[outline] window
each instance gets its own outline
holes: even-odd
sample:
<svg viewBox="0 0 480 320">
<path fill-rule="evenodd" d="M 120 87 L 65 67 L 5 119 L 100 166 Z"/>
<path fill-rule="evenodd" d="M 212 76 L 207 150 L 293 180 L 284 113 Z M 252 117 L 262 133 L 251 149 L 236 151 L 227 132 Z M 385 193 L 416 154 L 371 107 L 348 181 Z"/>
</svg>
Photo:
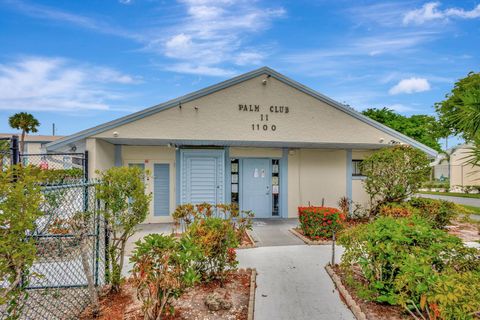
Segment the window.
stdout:
<svg viewBox="0 0 480 320">
<path fill-rule="evenodd" d="M 361 171 L 361 162 L 362 164 L 363 160 L 352 160 L 352 176 L 363 176 L 363 175 Z"/>
<path fill-rule="evenodd" d="M 239 206 L 239 160 L 237 159 L 231 159 L 231 204 L 235 203 Z"/>
<path fill-rule="evenodd" d="M 279 182 L 280 184 L 279 177 L 279 160 L 277 159 L 273 159 L 272 162 L 272 215 L 274 216 L 278 216 L 279 214 Z"/>
</svg>

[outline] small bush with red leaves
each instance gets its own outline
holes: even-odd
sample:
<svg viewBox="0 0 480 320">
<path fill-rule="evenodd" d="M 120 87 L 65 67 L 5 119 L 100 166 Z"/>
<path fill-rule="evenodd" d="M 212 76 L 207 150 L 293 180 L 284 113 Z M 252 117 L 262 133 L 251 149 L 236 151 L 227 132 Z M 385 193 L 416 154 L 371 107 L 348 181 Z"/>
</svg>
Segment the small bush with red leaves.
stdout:
<svg viewBox="0 0 480 320">
<path fill-rule="evenodd" d="M 331 238 L 334 231 L 337 231 L 341 229 L 345 220 L 345 215 L 339 209 L 328 207 L 317 207 L 311 206 L 309 207 L 300 207 L 298 208 L 300 227 L 304 235 L 312 239 Z"/>
</svg>

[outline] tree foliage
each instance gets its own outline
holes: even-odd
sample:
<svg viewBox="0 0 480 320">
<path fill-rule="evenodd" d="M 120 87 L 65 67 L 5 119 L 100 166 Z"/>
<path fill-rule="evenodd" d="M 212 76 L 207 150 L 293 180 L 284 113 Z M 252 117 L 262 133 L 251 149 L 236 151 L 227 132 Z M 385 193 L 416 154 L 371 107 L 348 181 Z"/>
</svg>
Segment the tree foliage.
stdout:
<svg viewBox="0 0 480 320">
<path fill-rule="evenodd" d="M 470 151 L 470 163 L 477 165 L 480 163 L 480 73 L 476 73 L 470 72 L 465 78 L 461 79 L 455 83 L 454 87 L 450 93 L 446 95 L 446 99 L 436 104 L 435 106 L 440 118 L 442 125 L 447 128 L 455 135 L 463 137 L 466 141 L 474 144 Z"/>
<path fill-rule="evenodd" d="M 451 92 L 446 95 L 444 100 L 435 104 L 435 107 L 442 125 L 451 130 L 452 134 L 461 136 L 467 141 L 473 141 L 478 138 L 480 125 L 480 73 L 470 72 L 466 77 L 457 81 L 454 86 Z"/>
<path fill-rule="evenodd" d="M 29 166 L 12 166 L 4 171 L 0 170 L 0 278 L 5 281 L 0 290 L 0 304 L 5 305 L 9 319 L 17 319 L 20 315 L 26 295 L 25 288 L 28 284 L 28 278 L 29 270 L 33 264 L 36 253 L 36 247 L 33 239 L 28 237 L 35 229 L 35 222 L 42 214 L 40 206 L 43 199 L 39 183 L 42 179 L 42 172 L 36 168 Z"/>
<path fill-rule="evenodd" d="M 104 202 L 105 208 L 103 214 L 106 220 L 111 236 L 111 240 L 109 248 L 110 267 L 109 275 L 113 291 L 119 291 L 121 282 L 121 272 L 124 264 L 125 246 L 128 239 L 134 234 L 136 225 L 144 221 L 148 213 L 151 196 L 145 193 L 144 173 L 139 167 L 114 167 L 100 174 L 101 182 L 97 187 L 97 198 Z"/>
<path fill-rule="evenodd" d="M 38 131 L 38 126 L 40 126 L 39 122 L 32 114 L 24 112 L 20 112 L 13 115 L 9 117 L 9 125 L 14 129 L 22 130 L 20 144 L 20 149 L 23 154 L 25 150 L 24 148 L 25 144 L 25 135 L 28 133 L 34 133 Z"/>
<path fill-rule="evenodd" d="M 428 179 L 430 173 L 429 160 L 425 153 L 409 146 L 401 145 L 382 149 L 374 153 L 364 160 L 361 165 L 362 173 L 367 177 L 364 181 L 365 189 L 370 198 L 372 213 L 376 214 L 381 205 L 388 203 L 403 201 L 418 191 L 424 181 Z"/>
<path fill-rule="evenodd" d="M 371 108 L 363 111 L 362 113 L 372 119 L 385 125 L 438 151 L 440 151 L 441 147 L 439 142 L 439 138 L 448 136 L 448 131 L 443 129 L 435 117 L 427 115 L 413 115 L 409 117 L 401 115 L 390 109 L 386 108 L 379 109 Z"/>
</svg>

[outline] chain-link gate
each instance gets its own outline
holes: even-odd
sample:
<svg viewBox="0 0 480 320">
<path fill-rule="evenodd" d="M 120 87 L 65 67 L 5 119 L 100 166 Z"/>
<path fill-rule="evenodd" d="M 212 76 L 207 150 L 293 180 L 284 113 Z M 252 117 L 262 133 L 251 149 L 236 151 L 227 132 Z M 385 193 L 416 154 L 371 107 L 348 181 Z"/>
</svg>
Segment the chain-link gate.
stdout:
<svg viewBox="0 0 480 320">
<path fill-rule="evenodd" d="M 36 259 L 28 276 L 25 276 L 27 295 L 21 319 L 76 319 L 90 303 L 87 276 L 91 278 L 97 288 L 105 284 L 105 225 L 99 213 L 100 205 L 96 199 L 94 183 L 79 182 L 74 184 L 43 187 L 44 201 L 42 208 L 45 214 L 38 220 L 36 231 L 30 235 L 35 241 L 37 248 Z M 2 314 L 0 319 L 6 319 L 6 315 Z"/>
</svg>

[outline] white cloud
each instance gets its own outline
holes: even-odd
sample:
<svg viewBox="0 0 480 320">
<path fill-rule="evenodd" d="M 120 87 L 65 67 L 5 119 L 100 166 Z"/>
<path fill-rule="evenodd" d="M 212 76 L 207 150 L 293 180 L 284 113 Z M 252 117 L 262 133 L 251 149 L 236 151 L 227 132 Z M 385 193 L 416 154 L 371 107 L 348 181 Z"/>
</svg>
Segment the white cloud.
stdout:
<svg viewBox="0 0 480 320">
<path fill-rule="evenodd" d="M 116 70 L 104 67 L 83 65 L 61 58 L 27 57 L 9 64 L 0 64 L 0 110 L 29 110 L 44 111 L 77 112 L 83 110 L 110 110 L 110 102 L 123 97 L 112 89 L 108 89 L 108 86 L 118 84 L 131 84 L 140 81 L 132 76 L 123 74 Z"/>
<path fill-rule="evenodd" d="M 404 16 L 403 21 L 404 24 L 424 24 L 424 23 L 436 20 L 442 20 L 444 21 L 450 18 L 471 19 L 480 18 L 480 4 L 471 10 L 467 10 L 460 8 L 450 8 L 443 10 L 439 9 L 440 5 L 440 2 L 429 2 L 424 4 L 421 8 L 412 10 L 407 12 Z"/>
<path fill-rule="evenodd" d="M 89 17 L 73 13 L 42 5 L 26 3 L 22 1 L 8 1 L 11 8 L 19 11 L 26 15 L 40 19 L 43 19 L 57 22 L 68 23 L 79 27 L 96 31 L 102 33 L 130 39 L 138 41 L 142 41 L 143 37 L 142 35 L 119 27 L 110 25 L 106 22 L 93 19 Z M 132 0 L 126 0 L 130 2 Z"/>
<path fill-rule="evenodd" d="M 394 86 L 389 90 L 389 94 L 394 95 L 404 93 L 410 94 L 412 93 L 428 91 L 430 90 L 430 85 L 427 79 L 423 78 L 418 78 L 412 77 L 410 78 L 401 80 Z"/>
<path fill-rule="evenodd" d="M 133 0 L 119 0 L 119 3 L 128 5 L 133 3 Z"/>
<path fill-rule="evenodd" d="M 391 109 L 397 112 L 401 113 L 414 111 L 416 109 L 409 106 L 403 104 L 397 103 L 389 105 L 388 104 L 387 108 Z"/>
<path fill-rule="evenodd" d="M 236 73 L 234 71 L 222 68 L 209 66 L 192 64 L 188 63 L 179 63 L 177 64 L 173 64 L 166 67 L 167 70 L 180 73 L 199 75 L 216 76 L 230 76 Z"/>
<path fill-rule="evenodd" d="M 253 50 L 248 47 L 249 37 L 268 28 L 274 19 L 284 16 L 285 12 L 284 8 L 262 8 L 248 0 L 182 0 L 186 13 L 186 17 L 180 19 L 169 28 L 161 31 L 167 33 L 167 37 L 161 37 L 154 35 L 146 47 L 147 50 L 162 54 L 174 61 L 168 69 L 180 72 L 200 74 L 205 71 L 204 75 L 223 75 L 232 73 L 229 67 L 225 69 L 225 65 L 235 66 L 254 65 L 261 64 L 266 55 L 258 50 Z"/>
</svg>

